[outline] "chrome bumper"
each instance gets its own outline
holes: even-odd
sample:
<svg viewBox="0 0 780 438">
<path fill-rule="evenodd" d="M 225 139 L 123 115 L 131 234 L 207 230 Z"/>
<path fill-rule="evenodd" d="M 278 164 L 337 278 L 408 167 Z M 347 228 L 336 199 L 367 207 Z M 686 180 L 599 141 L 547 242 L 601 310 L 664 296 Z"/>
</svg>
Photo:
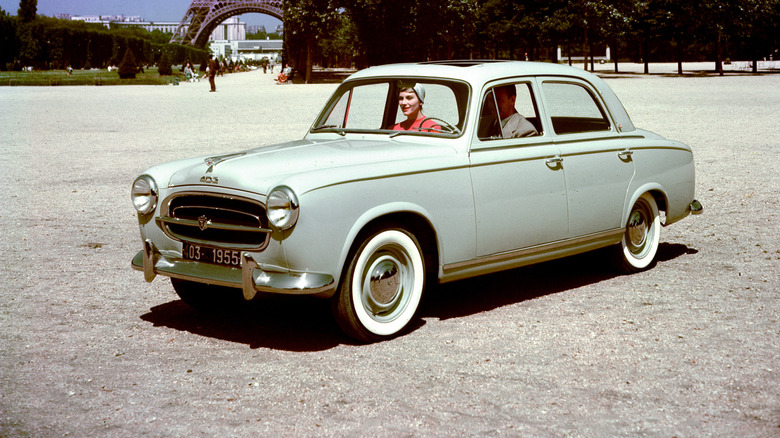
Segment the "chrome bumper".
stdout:
<svg viewBox="0 0 780 438">
<path fill-rule="evenodd" d="M 172 259 L 165 258 L 154 246 L 153 242 L 146 240 L 144 244 L 144 249 L 138 252 L 132 261 L 132 268 L 144 272 L 144 277 L 147 282 L 151 282 L 157 275 L 161 275 L 186 280 L 223 286 L 239 288 L 243 290 L 244 297 L 248 300 L 252 299 L 258 292 L 264 292 L 284 294 L 320 294 L 334 290 L 335 286 L 333 277 L 327 274 L 303 272 L 272 270 L 261 266 L 247 253 L 242 253 L 242 263 L 240 268 L 209 264 L 176 258 Z"/>
</svg>

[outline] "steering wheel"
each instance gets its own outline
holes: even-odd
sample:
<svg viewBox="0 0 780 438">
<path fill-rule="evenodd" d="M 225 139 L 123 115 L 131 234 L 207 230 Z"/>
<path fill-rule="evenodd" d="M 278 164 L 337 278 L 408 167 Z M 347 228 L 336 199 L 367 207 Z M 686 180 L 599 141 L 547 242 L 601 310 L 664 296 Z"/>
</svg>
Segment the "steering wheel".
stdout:
<svg viewBox="0 0 780 438">
<path fill-rule="evenodd" d="M 446 121 L 442 119 L 434 117 L 425 117 L 420 123 L 420 125 L 415 129 L 419 131 L 423 131 L 449 133 L 457 135 L 461 133 L 460 129 Z M 423 127 L 423 124 L 429 120 L 438 122 L 442 129 L 438 129 L 430 127 Z"/>
</svg>

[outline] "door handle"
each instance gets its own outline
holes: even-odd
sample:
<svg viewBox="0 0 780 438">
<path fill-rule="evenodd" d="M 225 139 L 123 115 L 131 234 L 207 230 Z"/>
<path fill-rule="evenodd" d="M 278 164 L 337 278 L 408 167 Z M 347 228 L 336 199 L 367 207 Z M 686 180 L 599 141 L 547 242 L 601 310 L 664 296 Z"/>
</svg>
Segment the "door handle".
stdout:
<svg viewBox="0 0 780 438">
<path fill-rule="evenodd" d="M 633 154 L 633 151 L 629 150 L 625 150 L 618 152 L 619 159 L 626 160 L 630 159 Z"/>
<path fill-rule="evenodd" d="M 554 164 L 556 165 L 562 163 L 563 159 L 562 157 L 558 156 L 554 157 L 553 157 L 546 160 L 546 164 Z"/>
</svg>

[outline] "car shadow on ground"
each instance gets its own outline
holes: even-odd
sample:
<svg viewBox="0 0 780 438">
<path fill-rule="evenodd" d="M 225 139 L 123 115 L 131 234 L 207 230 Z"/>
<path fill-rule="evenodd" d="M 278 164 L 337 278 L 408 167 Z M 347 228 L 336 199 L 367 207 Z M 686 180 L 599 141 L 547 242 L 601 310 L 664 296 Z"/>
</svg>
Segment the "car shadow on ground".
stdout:
<svg viewBox="0 0 780 438">
<path fill-rule="evenodd" d="M 291 351 L 319 351 L 329 349 L 351 341 L 342 333 L 331 315 L 329 301 L 305 296 L 284 296 L 267 295 L 256 297 L 253 301 L 207 313 L 197 311 L 179 299 L 153 307 L 149 313 L 142 315 L 141 319 L 157 326 L 166 327 L 207 337 L 245 344 L 252 348 L 267 348 Z"/>
<path fill-rule="evenodd" d="M 545 296 L 605 281 L 623 274 L 616 270 L 611 260 L 613 248 L 606 248 L 600 250 L 492 274 L 441 285 L 428 296 L 424 306 L 421 310 L 421 316 L 442 319 L 462 317 Z M 660 243 L 655 261 L 662 263 L 687 254 L 695 254 L 699 251 L 680 244 Z"/>
<path fill-rule="evenodd" d="M 196 311 L 179 299 L 154 307 L 140 318 L 158 327 L 166 327 L 202 336 L 249 345 L 251 349 L 266 348 L 290 351 L 322 351 L 344 344 L 357 344 L 342 333 L 331 315 L 329 301 L 305 296 L 263 295 L 248 303 L 224 311 L 207 314 Z M 620 275 L 611 267 L 606 249 L 593 252 L 446 284 L 433 289 L 425 298 L 417 319 L 406 332 L 413 332 L 426 324 L 422 318 L 446 319 L 464 317 L 607 280 Z M 681 244 L 661 243 L 656 259 L 662 263 L 698 251 Z"/>
</svg>

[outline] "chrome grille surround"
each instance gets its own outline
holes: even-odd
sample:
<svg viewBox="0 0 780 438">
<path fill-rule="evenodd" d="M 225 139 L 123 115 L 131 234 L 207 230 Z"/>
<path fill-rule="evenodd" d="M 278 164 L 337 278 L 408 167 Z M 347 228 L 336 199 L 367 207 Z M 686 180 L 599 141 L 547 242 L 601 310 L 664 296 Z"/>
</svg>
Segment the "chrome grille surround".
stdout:
<svg viewBox="0 0 780 438">
<path fill-rule="evenodd" d="M 201 192 L 179 192 L 168 197 L 161 203 L 160 216 L 156 219 L 156 223 L 168 237 L 175 240 L 228 249 L 261 251 L 268 245 L 272 231 L 268 224 L 265 204 L 256 200 L 232 195 Z"/>
</svg>

